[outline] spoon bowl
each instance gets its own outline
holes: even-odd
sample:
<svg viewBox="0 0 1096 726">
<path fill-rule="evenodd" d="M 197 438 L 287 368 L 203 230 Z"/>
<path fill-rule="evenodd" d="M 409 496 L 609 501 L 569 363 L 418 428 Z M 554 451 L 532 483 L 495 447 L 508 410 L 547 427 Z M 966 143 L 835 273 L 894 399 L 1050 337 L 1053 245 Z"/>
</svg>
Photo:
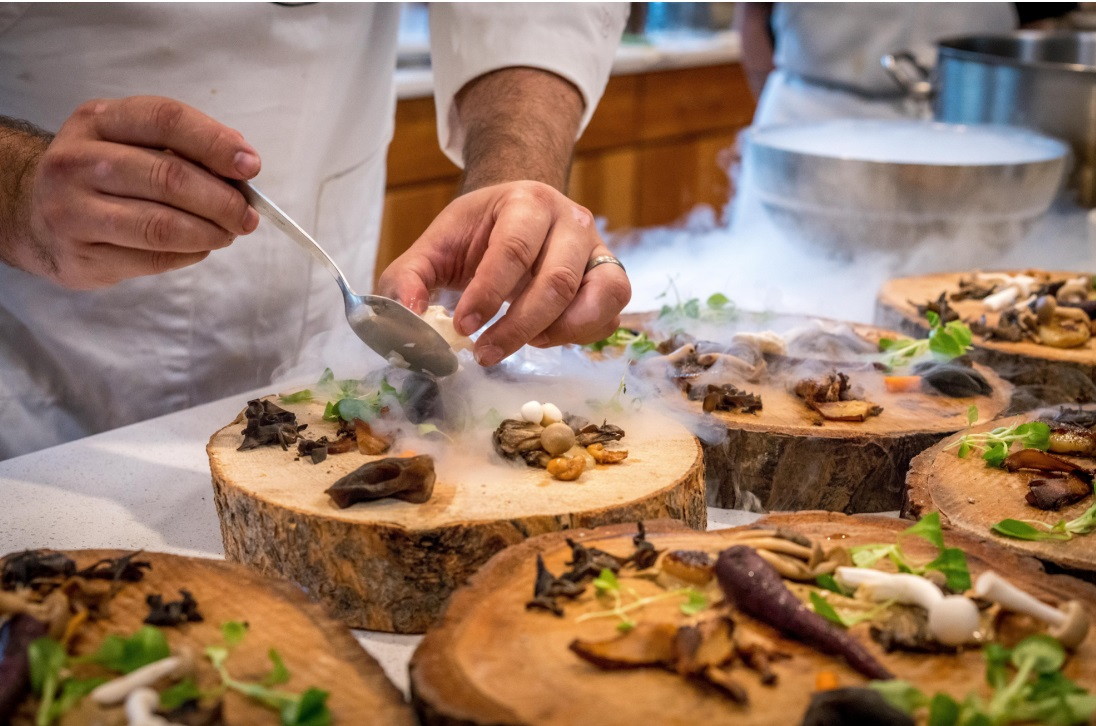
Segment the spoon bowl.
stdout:
<svg viewBox="0 0 1096 726">
<path fill-rule="evenodd" d="M 452 349 L 441 335 L 411 310 L 392 299 L 377 295 L 360 295 L 351 290 L 341 270 L 315 240 L 266 196 L 246 180 L 235 183 L 252 207 L 308 252 L 333 275 L 343 295 L 347 320 L 352 330 L 366 345 L 393 365 L 444 377 L 457 371 L 458 361 Z"/>
</svg>

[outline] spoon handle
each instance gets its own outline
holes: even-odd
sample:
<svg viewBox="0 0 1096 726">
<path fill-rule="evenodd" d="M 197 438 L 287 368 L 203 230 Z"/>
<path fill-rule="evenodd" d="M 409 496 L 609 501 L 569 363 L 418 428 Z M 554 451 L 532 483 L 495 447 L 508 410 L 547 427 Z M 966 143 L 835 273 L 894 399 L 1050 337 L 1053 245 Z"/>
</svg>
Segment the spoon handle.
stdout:
<svg viewBox="0 0 1096 726">
<path fill-rule="evenodd" d="M 344 295 L 358 297 L 349 287 L 342 272 L 334 261 L 310 235 L 263 193 L 247 181 L 235 181 L 236 185 L 240 190 L 249 204 L 260 214 L 272 222 L 283 232 L 314 257 L 334 276 Z"/>
</svg>

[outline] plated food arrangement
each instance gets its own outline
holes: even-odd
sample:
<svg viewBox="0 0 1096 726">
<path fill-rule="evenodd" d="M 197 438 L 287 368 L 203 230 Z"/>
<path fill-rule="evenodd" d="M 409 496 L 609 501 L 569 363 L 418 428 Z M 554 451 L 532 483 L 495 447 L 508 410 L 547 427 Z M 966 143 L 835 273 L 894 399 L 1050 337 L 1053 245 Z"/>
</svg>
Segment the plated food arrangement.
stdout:
<svg viewBox="0 0 1096 726">
<path fill-rule="evenodd" d="M 720 433 L 705 444 L 710 504 L 729 508 L 814 509 L 854 512 L 895 510 L 903 500 L 905 472 L 912 457 L 944 436 L 967 426 L 970 418 L 985 422 L 1000 414 L 1008 404 L 1012 387 L 989 369 L 966 360 L 966 342 L 942 327 L 935 339 L 915 340 L 875 327 L 800 316 L 729 311 L 726 305 L 706 311 L 702 302 L 693 301 L 695 314 L 654 313 L 624 317 L 624 327 L 597 354 L 631 354 L 635 377 L 662 382 L 663 394 L 677 398 L 694 414 L 713 416 Z"/>
<path fill-rule="evenodd" d="M 1095 400 L 1092 381 L 1096 381 L 1096 342 L 1093 338 L 1092 314 L 1096 314 L 1096 295 L 1092 275 L 1074 272 L 1031 270 L 1014 270 L 939 274 L 890 280 L 881 288 L 877 301 L 875 322 L 916 336 L 927 330 L 925 311 L 932 311 L 947 320 L 963 320 L 975 332 L 972 356 L 1018 384 L 1038 386 L 1042 402 L 1053 404 Z"/>
<path fill-rule="evenodd" d="M 904 513 L 914 517 L 936 511 L 953 528 L 992 539 L 1001 545 L 1072 570 L 1096 573 L 1096 504 L 1093 494 L 1093 477 L 1096 472 L 1096 409 L 1063 406 L 997 420 L 946 439 L 914 459 L 908 478 L 909 493 Z"/>
<path fill-rule="evenodd" d="M 1094 587 L 1069 577 L 1045 575 L 1033 560 L 1010 555 L 978 539 L 943 531 L 932 516 L 916 524 L 888 518 L 810 512 L 767 517 L 751 527 L 697 534 L 670 523 L 623 525 L 534 538 L 495 557 L 455 596 L 441 623 L 426 636 L 411 661 L 412 701 L 426 724 L 566 724 L 596 715 L 599 723 L 954 723 L 978 716 L 1000 724 L 1037 720 L 1086 724 L 1096 710 L 1096 638 L 1090 626 L 1096 607 Z"/>
<path fill-rule="evenodd" d="M 18 724 L 144 724 L 311 725 L 360 723 L 361 713 L 375 714 L 376 723 L 410 724 L 415 721 L 401 694 L 346 630 L 290 583 L 266 579 L 236 564 L 147 552 L 33 550 L 8 554 L 0 562 L 0 722 Z"/>
<path fill-rule="evenodd" d="M 434 621 L 451 593 L 490 557 L 507 546 L 544 532 L 652 517 L 671 517 L 701 530 L 706 525 L 702 455 L 696 438 L 681 424 L 648 411 L 621 427 L 627 416 L 618 409 L 567 411 L 550 402 L 533 400 L 498 411 L 447 432 L 453 419 L 436 410 L 436 384 L 417 376 L 390 371 L 374 382 L 325 380 L 313 389 L 253 401 L 239 419 L 215 434 L 207 446 L 226 555 L 266 573 L 296 581 L 340 619 L 355 627 L 405 633 L 421 633 Z M 514 389 L 527 396 L 535 386 L 517 384 Z"/>
</svg>

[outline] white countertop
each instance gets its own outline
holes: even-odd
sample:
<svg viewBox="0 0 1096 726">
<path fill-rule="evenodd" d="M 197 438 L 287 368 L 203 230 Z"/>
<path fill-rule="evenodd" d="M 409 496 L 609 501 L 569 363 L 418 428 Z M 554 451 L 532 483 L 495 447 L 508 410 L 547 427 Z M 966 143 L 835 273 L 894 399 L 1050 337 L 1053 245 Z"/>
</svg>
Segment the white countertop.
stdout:
<svg viewBox="0 0 1096 726">
<path fill-rule="evenodd" d="M 738 33 L 731 30 L 709 35 L 670 33 L 649 36 L 648 42 L 623 42 L 619 48 L 612 68 L 612 75 L 621 75 L 729 63 L 738 61 L 742 52 Z M 427 66 L 410 66 L 396 69 L 396 91 L 398 99 L 409 99 L 430 96 L 433 92 L 432 70 Z"/>
<path fill-rule="evenodd" d="M 42 547 L 61 549 L 98 548 L 140 549 L 194 556 L 223 557 L 223 550 L 205 446 L 211 434 L 233 419 L 254 395 L 243 394 L 41 451 L 0 462 L 0 487 L 5 501 L 0 520 L 0 553 Z M 381 664 L 394 683 L 406 693 L 408 660 L 421 637 L 354 631 L 359 641 Z M 709 526 L 718 528 L 749 523 L 758 517 L 751 513 L 709 509 Z"/>
</svg>

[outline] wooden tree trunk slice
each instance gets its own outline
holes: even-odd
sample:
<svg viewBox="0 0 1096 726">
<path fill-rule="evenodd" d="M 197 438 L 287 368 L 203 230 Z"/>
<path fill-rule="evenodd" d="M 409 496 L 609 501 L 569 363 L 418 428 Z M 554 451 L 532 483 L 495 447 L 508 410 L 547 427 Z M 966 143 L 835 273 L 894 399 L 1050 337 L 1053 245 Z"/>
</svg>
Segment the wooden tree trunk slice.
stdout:
<svg viewBox="0 0 1096 726">
<path fill-rule="evenodd" d="M 843 663 L 791 640 L 780 640 L 779 647 L 793 657 L 773 665 L 780 679 L 775 687 L 762 686 L 755 675 L 736 665 L 731 674 L 748 690 L 749 706 L 739 706 L 715 692 L 658 669 L 603 671 L 577 657 L 567 647 L 573 639 L 604 640 L 616 634 L 615 619 L 575 620 L 578 614 L 604 608 L 589 591 L 564 607 L 564 618 L 523 608 L 532 595 L 537 553 L 555 575 L 565 570 L 571 554 L 561 535 L 549 534 L 501 552 L 455 594 L 440 623 L 426 635 L 410 662 L 412 701 L 423 724 L 430 726 L 598 724 L 739 724 L 743 726 L 798 723 L 807 706 L 820 670 L 834 671 L 842 686 L 862 685 L 866 680 Z M 866 622 L 849 631 L 898 676 L 909 680 L 926 692 L 946 691 L 961 700 L 971 689 L 986 693 L 984 657 L 975 649 L 956 655 L 886 654 L 870 639 Z M 945 533 L 946 544 L 965 549 L 973 576 L 992 566 L 1011 581 L 1049 602 L 1080 598 L 1096 616 L 1096 587 L 1067 576 L 1044 574 L 1036 560 L 1017 556 L 989 543 L 954 532 Z M 757 525 L 785 527 L 822 540 L 824 546 L 890 542 L 910 523 L 887 517 L 819 512 L 771 515 Z M 658 549 L 701 549 L 714 554 L 727 546 L 729 536 L 741 528 L 703 533 L 691 532 L 673 523 L 648 523 L 648 537 Z M 617 554 L 630 554 L 635 526 L 620 525 L 569 534 L 584 543 Z M 1065 669 L 1066 674 L 1091 690 L 1096 688 L 1096 633 L 1091 633 Z M 673 600 L 648 606 L 637 616 L 641 621 L 687 623 Z M 732 616 L 739 625 L 777 640 L 773 630 L 735 611 Z M 926 559 L 933 556 L 932 549 L 910 537 L 904 544 Z M 658 588 L 628 577 L 628 586 Z"/>
<path fill-rule="evenodd" d="M 1067 542 L 1053 541 L 1033 542 L 1004 537 L 991 533 L 991 526 L 1003 519 L 1035 520 L 1053 524 L 1062 519 L 1074 519 L 1094 503 L 1091 497 L 1056 512 L 1039 510 L 1026 504 L 1027 482 L 1035 476 L 990 467 L 976 454 L 960 459 L 955 447 L 947 448 L 963 434 L 958 434 L 940 442 L 914 459 L 907 479 L 908 499 L 903 509 L 905 515 L 916 518 L 933 511 L 939 511 L 943 520 L 957 530 L 988 539 L 1012 551 L 1034 556 L 1064 568 L 1096 574 L 1096 535 L 1078 536 Z M 1032 420 L 1032 415 L 1020 415 L 1003 419 L 971 429 L 976 432 Z M 1075 458 L 1082 466 L 1091 466 L 1092 460 Z"/>
<path fill-rule="evenodd" d="M 333 724 L 360 723 L 362 714 L 371 714 L 371 724 L 414 724 L 414 717 L 401 692 L 389 681 L 378 663 L 362 649 L 347 629 L 313 603 L 296 587 L 284 580 L 262 577 L 239 565 L 222 561 L 144 552 L 138 557 L 153 564 L 141 582 L 125 584 L 110 604 L 110 617 L 84 625 L 75 643 L 75 654 L 93 653 L 109 633 L 127 637 L 140 628 L 149 611 L 145 599 L 150 594 L 160 594 L 167 600 L 178 600 L 180 588 L 190 591 L 197 601 L 205 621 L 162 629 L 173 650 L 186 646 L 200 658 L 206 646 L 224 644 L 220 625 L 231 620 L 248 622 L 248 633 L 241 643 L 233 648 L 226 665 L 235 678 L 257 682 L 272 669 L 267 651 L 277 648 L 292 677 L 282 688 L 299 693 L 312 686 L 328 691 Z M 224 722 L 226 726 L 279 725 L 279 714 L 231 690 L 224 697 Z M 116 557 L 127 553 L 107 550 L 80 550 L 66 553 L 82 568 L 106 557 Z M 212 666 L 203 658 L 196 677 L 201 689 L 212 689 L 221 683 Z M 85 723 L 100 709 L 89 702 L 59 721 L 61 725 Z M 33 724 L 29 718 L 14 724 Z"/>
<path fill-rule="evenodd" d="M 1064 349 L 1028 342 L 1013 343 L 987 340 L 975 335 L 972 358 L 992 368 L 1018 386 L 1033 387 L 1040 404 L 1088 402 L 1096 400 L 1096 338 L 1077 348 Z M 875 322 L 879 325 L 897 330 L 912 336 L 923 337 L 928 331 L 928 323 L 915 306 L 938 298 L 942 292 L 957 291 L 960 278 L 969 278 L 973 272 L 960 272 L 891 279 L 882 286 L 876 300 Z M 988 312 L 980 300 L 964 300 L 950 303 L 963 320 L 978 319 L 984 314 L 990 323 L 995 322 L 1000 313 Z M 1084 273 L 1059 271 L 1038 272 L 1053 278 L 1074 277 Z M 1031 271 L 1011 270 L 1008 274 Z M 1012 410 L 1024 410 L 1021 405 Z"/>
<path fill-rule="evenodd" d="M 754 414 L 717 412 L 712 415 L 726 428 L 726 437 L 715 443 L 703 442 L 709 505 L 728 508 L 748 508 L 749 494 L 755 495 L 766 510 L 818 509 L 850 513 L 898 510 L 903 500 L 905 475 L 913 457 L 945 436 L 968 426 L 967 414 L 972 405 L 978 409 L 978 421 L 988 421 L 1003 413 L 1011 397 L 1011 386 L 992 371 L 978 367 L 994 390 L 990 396 L 955 398 L 918 392 L 892 393 L 884 388 L 882 371 L 846 369 L 851 381 L 865 390 L 867 399 L 883 407 L 882 413 L 863 422 L 826 421 L 816 426 L 817 417 L 791 390 L 795 380 L 766 380 L 743 387 L 762 396 L 763 410 Z M 744 329 L 764 330 L 775 325 L 786 329 L 813 319 L 800 316 L 742 313 L 749 318 Z M 883 337 L 895 337 L 897 333 L 867 325 L 848 323 L 858 335 L 876 344 Z M 621 323 L 630 328 L 650 330 L 655 313 L 628 315 Z M 692 411 L 701 412 L 701 402 L 688 402 Z"/>
<path fill-rule="evenodd" d="M 238 453 L 243 425 L 238 421 L 215 434 L 207 447 L 226 556 L 265 573 L 280 575 L 296 582 L 351 627 L 402 633 L 421 633 L 435 620 L 451 593 L 495 553 L 530 536 L 553 531 L 658 517 L 677 519 L 698 530 L 706 526 L 702 456 L 698 440 L 681 425 L 666 418 L 665 425 L 625 436 L 621 443 L 631 453 L 623 463 L 590 469 L 575 482 L 555 481 L 543 469 L 489 462 L 458 450 L 438 465 L 433 497 L 423 505 L 388 499 L 339 509 L 324 492 L 334 481 L 373 458 L 355 452 L 330 456 L 319 465 L 294 460 L 293 454 L 272 446 Z M 315 438 L 325 434 L 334 439 L 335 424 L 322 420 L 322 404 L 286 404 Z"/>
</svg>

